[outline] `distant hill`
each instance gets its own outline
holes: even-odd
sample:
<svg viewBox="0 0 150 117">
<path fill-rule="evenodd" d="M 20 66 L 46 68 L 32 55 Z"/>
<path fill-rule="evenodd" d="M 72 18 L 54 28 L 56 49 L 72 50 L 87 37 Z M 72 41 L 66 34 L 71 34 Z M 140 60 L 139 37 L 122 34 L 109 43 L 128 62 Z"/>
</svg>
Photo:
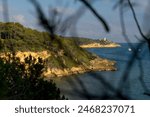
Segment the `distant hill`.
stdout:
<svg viewBox="0 0 150 117">
<path fill-rule="evenodd" d="M 39 32 L 39 31 L 24 27 L 24 26 L 18 23 L 11 22 L 7 23 L 2 23 L 1 21 L 0 26 L 0 52 L 1 57 L 5 57 L 4 53 L 8 53 L 12 51 L 16 51 L 16 56 L 18 56 L 22 61 L 25 56 L 31 55 L 36 58 L 40 57 L 46 60 L 47 64 L 47 71 L 45 71 L 45 75 L 49 77 L 62 76 L 63 76 L 76 73 L 83 73 L 87 71 L 96 70 L 115 70 L 114 66 L 115 62 L 100 58 L 97 56 L 85 50 L 78 46 L 78 43 L 82 43 L 77 41 L 76 41 L 71 38 L 67 38 L 56 35 L 54 35 L 55 39 L 53 40 L 52 40 L 47 32 Z"/>
<path fill-rule="evenodd" d="M 121 46 L 117 43 L 111 41 L 105 38 L 101 39 L 95 39 L 81 38 L 75 37 L 71 39 L 75 39 L 80 46 L 80 47 L 85 48 L 105 48 L 103 47 L 107 48 L 105 47 L 109 48 L 114 47 L 119 47 Z"/>
</svg>

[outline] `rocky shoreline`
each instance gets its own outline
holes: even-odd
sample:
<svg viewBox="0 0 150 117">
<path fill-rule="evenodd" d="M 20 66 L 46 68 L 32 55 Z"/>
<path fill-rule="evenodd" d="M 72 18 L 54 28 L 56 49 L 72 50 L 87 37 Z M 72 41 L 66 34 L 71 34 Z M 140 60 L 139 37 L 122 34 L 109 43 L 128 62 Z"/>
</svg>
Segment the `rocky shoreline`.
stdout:
<svg viewBox="0 0 150 117">
<path fill-rule="evenodd" d="M 111 61 L 106 59 L 97 58 L 95 59 L 90 61 L 90 65 L 88 66 L 78 65 L 80 66 L 69 68 L 71 69 L 66 68 L 62 69 L 58 68 L 48 68 L 43 74 L 44 76 L 48 78 L 59 77 L 67 76 L 77 74 L 81 74 L 86 72 L 97 71 L 115 71 L 117 70 L 115 66 L 116 62 L 115 61 Z"/>
<path fill-rule="evenodd" d="M 75 66 L 71 68 L 56 68 L 52 67 L 54 68 L 47 67 L 49 68 L 45 69 L 42 75 L 46 78 L 50 78 L 59 77 L 67 76 L 77 74 L 81 74 L 86 72 L 97 71 L 115 71 L 117 70 L 115 66 L 116 62 L 114 61 L 109 60 L 105 59 L 103 59 L 97 56 L 96 58 L 90 61 L 89 65 L 81 65 Z M 48 58 L 48 57 L 52 55 L 46 51 L 38 52 L 23 52 L 20 51 L 16 52 L 16 57 L 20 58 L 20 61 L 23 62 L 24 62 L 25 57 L 30 56 L 30 55 L 35 58 L 37 59 L 39 57 L 43 59 L 43 60 Z M 4 58 L 8 58 L 7 57 L 6 55 L 11 53 L 2 53 L 1 52 L 0 57 Z"/>
</svg>

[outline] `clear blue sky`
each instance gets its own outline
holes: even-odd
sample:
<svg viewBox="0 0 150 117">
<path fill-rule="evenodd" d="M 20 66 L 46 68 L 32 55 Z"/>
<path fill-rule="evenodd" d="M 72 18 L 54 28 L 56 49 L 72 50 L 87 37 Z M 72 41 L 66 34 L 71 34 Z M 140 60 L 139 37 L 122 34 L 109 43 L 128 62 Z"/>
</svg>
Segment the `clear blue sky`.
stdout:
<svg viewBox="0 0 150 117">
<path fill-rule="evenodd" d="M 94 8 L 99 12 L 108 23 L 111 29 L 111 33 L 106 33 L 101 24 L 93 15 L 89 10 L 86 10 L 80 18 L 76 26 L 76 28 L 77 34 L 68 31 L 67 35 L 71 36 L 75 36 L 91 38 L 95 39 L 102 38 L 106 37 L 113 41 L 118 42 L 124 42 L 124 38 L 122 37 L 120 23 L 119 14 L 118 9 L 114 10 L 113 9 L 114 3 L 115 5 L 115 0 L 94 0 L 96 1 L 92 4 Z M 30 0 L 8 0 L 9 6 L 9 13 L 10 21 L 14 21 L 19 22 L 24 25 L 28 27 L 35 28 L 41 30 L 40 26 L 38 26 L 38 22 L 36 17 L 36 13 L 34 7 L 29 1 Z M 44 10 L 45 14 L 49 14 L 50 10 L 58 8 L 56 10 L 63 14 L 64 18 L 69 16 L 76 12 L 78 9 L 82 4 L 77 0 L 38 0 L 41 4 Z M 149 27 L 144 28 L 146 20 L 145 19 L 144 20 L 145 16 L 144 14 L 148 5 L 148 0 L 132 0 L 130 1 L 135 1 L 139 4 L 134 8 L 136 9 L 136 13 L 138 17 L 140 24 L 144 31 L 147 31 L 143 29 L 149 29 Z M 128 29 L 128 34 L 129 36 L 132 40 L 132 42 L 136 42 L 135 35 L 140 37 L 132 16 L 130 10 L 125 13 L 126 23 L 126 25 Z M 2 12 L 3 11 L 1 1 L 0 6 L 0 20 L 3 21 Z M 148 14 L 146 18 L 148 18 Z"/>
</svg>

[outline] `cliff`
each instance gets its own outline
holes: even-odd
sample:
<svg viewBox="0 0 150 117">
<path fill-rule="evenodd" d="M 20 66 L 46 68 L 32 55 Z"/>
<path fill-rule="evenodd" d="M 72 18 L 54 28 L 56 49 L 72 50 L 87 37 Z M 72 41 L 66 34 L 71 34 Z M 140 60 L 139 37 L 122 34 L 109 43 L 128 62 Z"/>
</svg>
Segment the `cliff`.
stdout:
<svg viewBox="0 0 150 117">
<path fill-rule="evenodd" d="M 47 32 L 39 32 L 39 31 L 28 28 L 25 27 L 18 23 L 12 23 L 14 22 L 10 23 L 0 23 L 0 56 L 2 57 L 6 57 L 5 53 L 6 54 L 13 52 L 12 51 L 16 53 L 16 57 L 20 58 L 21 62 L 24 62 L 24 58 L 30 55 L 36 58 L 40 57 L 46 61 L 46 69 L 44 69 L 44 71 L 43 75 L 46 77 L 55 77 L 66 76 L 68 75 L 82 73 L 95 70 L 103 70 L 107 71 L 112 70 L 116 70 L 115 66 L 115 62 L 105 59 L 103 59 L 85 50 L 78 46 L 78 44 L 76 41 L 69 38 L 62 37 L 55 35 L 54 34 L 55 39 L 53 40 L 52 40 Z"/>
</svg>

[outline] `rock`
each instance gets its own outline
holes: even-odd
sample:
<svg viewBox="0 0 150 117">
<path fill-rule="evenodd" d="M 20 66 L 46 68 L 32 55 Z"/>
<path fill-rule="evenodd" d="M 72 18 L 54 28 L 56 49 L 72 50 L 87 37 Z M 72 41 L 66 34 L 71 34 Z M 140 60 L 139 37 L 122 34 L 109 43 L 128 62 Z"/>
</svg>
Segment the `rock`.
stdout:
<svg viewBox="0 0 150 117">
<path fill-rule="evenodd" d="M 39 57 L 43 59 L 43 60 L 46 59 L 52 55 L 46 51 L 37 52 L 33 52 L 27 51 L 29 52 L 23 52 L 19 51 L 15 53 L 17 54 L 15 56 L 21 59 L 20 60 L 21 62 L 25 62 L 24 61 L 25 58 L 30 56 L 30 55 L 38 60 Z M 9 51 L 8 53 L 4 54 L 6 53 L 1 53 L 0 55 L 1 57 L 6 58 L 7 55 L 10 54 Z"/>
<path fill-rule="evenodd" d="M 50 67 L 45 70 L 44 69 L 43 76 L 49 78 L 55 77 L 59 77 L 66 76 L 74 74 L 79 74 L 91 71 L 115 71 L 117 70 L 114 65 L 115 65 L 116 62 L 115 61 L 111 61 L 106 59 L 103 59 L 98 57 L 90 61 L 90 65 L 87 65 L 85 64 L 70 68 L 50 68 Z M 24 58 L 30 55 L 37 59 L 39 57 L 43 59 L 45 59 L 52 55 L 50 54 L 46 51 L 38 52 L 20 52 L 20 51 L 16 53 L 16 57 L 19 57 L 22 63 L 23 61 L 24 63 Z M 0 56 L 5 58 L 7 56 L 3 53 L 1 53 Z"/>
</svg>

